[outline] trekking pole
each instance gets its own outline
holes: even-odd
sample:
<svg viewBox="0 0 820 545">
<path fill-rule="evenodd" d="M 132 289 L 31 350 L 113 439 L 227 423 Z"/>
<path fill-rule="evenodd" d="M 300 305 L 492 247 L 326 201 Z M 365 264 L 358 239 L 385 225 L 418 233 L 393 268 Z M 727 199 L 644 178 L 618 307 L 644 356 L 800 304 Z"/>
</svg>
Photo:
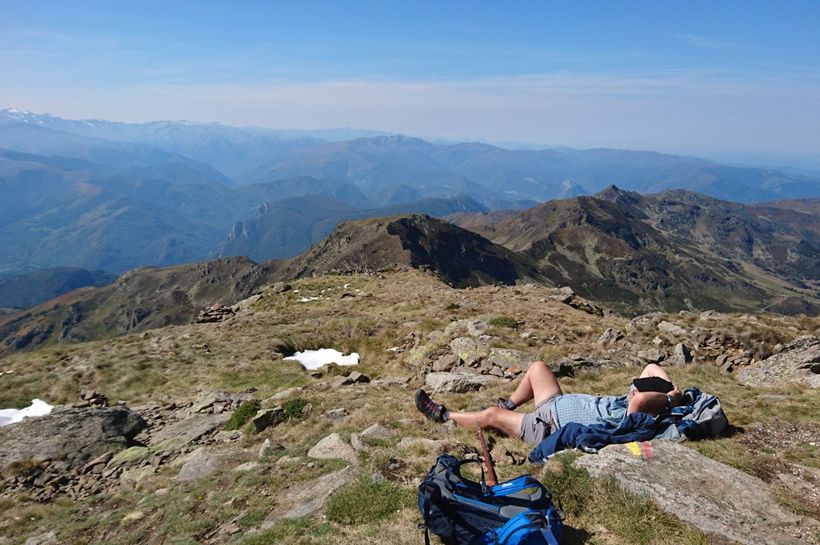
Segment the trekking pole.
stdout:
<svg viewBox="0 0 820 545">
<path fill-rule="evenodd" d="M 484 461 L 487 471 L 487 486 L 495 486 L 498 482 L 492 458 L 490 453 L 481 427 L 478 427 L 478 438 L 481 445 Z"/>
</svg>

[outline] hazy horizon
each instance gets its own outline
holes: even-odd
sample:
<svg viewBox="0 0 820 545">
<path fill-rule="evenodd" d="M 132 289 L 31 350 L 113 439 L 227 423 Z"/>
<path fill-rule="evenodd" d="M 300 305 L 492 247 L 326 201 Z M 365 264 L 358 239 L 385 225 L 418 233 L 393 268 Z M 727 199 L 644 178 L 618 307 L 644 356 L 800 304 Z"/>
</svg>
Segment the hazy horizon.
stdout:
<svg viewBox="0 0 820 545">
<path fill-rule="evenodd" d="M 0 69 L 15 77 L 0 80 L 0 100 L 4 106 L 76 119 L 95 118 L 131 122 L 173 119 L 270 128 L 310 130 L 349 127 L 451 141 L 517 142 L 534 146 L 647 150 L 749 164 L 820 168 L 820 35 L 820 4 L 804 0 L 778 5 L 761 2 L 640 2 L 627 4 L 603 2 L 516 6 L 476 6 L 460 2 L 423 2 L 405 6 L 362 1 L 348 6 L 319 2 L 276 5 L 252 1 L 237 7 L 189 2 L 124 4 L 83 1 L 60 3 L 10 1 L 0 4 Z"/>
</svg>

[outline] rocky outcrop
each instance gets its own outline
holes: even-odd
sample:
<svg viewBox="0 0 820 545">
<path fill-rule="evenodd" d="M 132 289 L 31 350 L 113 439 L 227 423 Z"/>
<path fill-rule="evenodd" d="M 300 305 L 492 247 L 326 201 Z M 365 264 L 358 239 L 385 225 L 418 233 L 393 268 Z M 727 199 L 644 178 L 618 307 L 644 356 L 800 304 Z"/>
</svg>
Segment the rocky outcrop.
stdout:
<svg viewBox="0 0 820 545">
<path fill-rule="evenodd" d="M 491 326 L 482 320 L 456 320 L 448 325 L 444 331 L 434 331 L 427 335 L 427 343 L 422 343 L 414 336 L 414 346 L 408 350 L 405 362 L 410 368 L 418 368 L 423 372 L 447 373 L 472 376 L 488 376 L 510 380 L 516 377 L 526 370 L 530 362 L 536 359 L 533 355 L 515 349 L 490 347 L 494 337 L 488 334 Z M 479 379 L 482 385 L 487 382 L 483 379 Z M 434 378 L 437 382 L 444 379 Z"/>
<path fill-rule="evenodd" d="M 738 382 L 752 386 L 777 386 L 793 383 L 805 384 L 813 388 L 820 388 L 820 337 L 801 337 L 788 345 L 779 353 L 744 368 L 737 373 Z"/>
<path fill-rule="evenodd" d="M 233 308 L 225 306 L 221 304 L 216 304 L 207 307 L 200 311 L 197 317 L 194 321 L 194 323 L 214 323 L 223 321 L 234 316 L 236 312 Z"/>
<path fill-rule="evenodd" d="M 577 295 L 571 287 L 567 286 L 563 286 L 557 290 L 555 294 L 550 297 L 553 299 L 559 301 L 571 307 L 593 315 L 600 316 L 604 315 L 604 309 L 599 305 L 589 300 Z"/>
<path fill-rule="evenodd" d="M 26 462 L 50 460 L 59 460 L 68 468 L 81 467 L 93 459 L 106 453 L 125 449 L 146 424 L 140 416 L 123 406 L 108 408 L 58 408 L 46 416 L 26 419 L 22 422 L 0 428 L 0 468 L 16 462 Z"/>
<path fill-rule="evenodd" d="M 114 457 L 115 453 L 123 451 L 146 425 L 145 419 L 127 408 L 121 407 L 59 408 L 46 416 L 26 419 L 21 422 L 0 428 L 0 469 L 4 470 L 0 488 L 10 491 L 28 490 L 35 501 L 48 501 L 59 495 L 79 498 L 95 494 L 116 483 L 114 471 L 107 471 L 107 465 Z"/>
<path fill-rule="evenodd" d="M 655 440 L 643 449 L 632 449 L 631 445 L 610 445 L 595 455 L 585 455 L 574 462 L 579 466 L 587 469 L 593 476 L 614 478 L 619 484 L 632 493 L 647 495 L 663 509 L 722 541 L 736 542 L 745 545 L 794 545 L 815 543 L 814 538 L 819 528 L 817 522 L 785 511 L 771 495 L 766 482 L 731 467 L 701 455 L 694 450 L 677 443 Z"/>
</svg>

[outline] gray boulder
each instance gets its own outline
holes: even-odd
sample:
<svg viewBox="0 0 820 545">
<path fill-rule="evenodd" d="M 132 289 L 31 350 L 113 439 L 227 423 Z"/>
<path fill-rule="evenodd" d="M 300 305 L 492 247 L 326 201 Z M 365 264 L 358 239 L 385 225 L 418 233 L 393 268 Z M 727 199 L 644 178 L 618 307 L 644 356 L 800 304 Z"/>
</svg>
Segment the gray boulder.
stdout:
<svg viewBox="0 0 820 545">
<path fill-rule="evenodd" d="M 610 445 L 595 455 L 585 455 L 576 460 L 576 465 L 587 469 L 593 476 L 614 478 L 627 490 L 636 494 L 647 495 L 663 509 L 709 534 L 719 536 L 724 540 L 749 545 L 795 545 L 814 542 L 812 537 L 818 529 L 816 522 L 812 522 L 784 510 L 770 494 L 768 485 L 764 481 L 702 455 L 678 443 L 656 440 L 650 443 L 652 458 L 634 454 L 626 445 Z"/>
<path fill-rule="evenodd" d="M 623 339 L 624 338 L 624 334 L 621 330 L 609 327 L 611 328 L 607 328 L 599 338 L 597 342 L 600 344 L 613 344 Z"/>
<path fill-rule="evenodd" d="M 350 445 L 344 442 L 338 433 L 332 433 L 321 440 L 313 447 L 308 452 L 308 456 L 312 458 L 325 459 L 342 459 L 354 465 L 357 461 L 356 452 Z"/>
<path fill-rule="evenodd" d="M 266 518 L 261 526 L 262 530 L 269 528 L 281 520 L 304 517 L 308 516 L 322 509 L 331 495 L 343 486 L 351 482 L 355 475 L 353 468 L 349 466 L 343 469 L 306 482 L 294 482 L 292 486 L 277 496 L 276 501 L 276 507 Z"/>
<path fill-rule="evenodd" d="M 450 336 L 463 335 L 467 335 L 473 337 L 478 337 L 486 333 L 489 328 L 489 324 L 487 322 L 480 320 L 475 320 L 464 319 L 451 322 L 445 330 L 446 335 Z"/>
<path fill-rule="evenodd" d="M 219 468 L 219 458 L 205 450 L 202 446 L 190 455 L 187 461 L 183 464 L 177 477 L 177 481 L 189 481 L 198 480 L 211 474 Z"/>
<path fill-rule="evenodd" d="M 428 373 L 425 378 L 425 385 L 434 392 L 446 392 L 461 393 L 479 390 L 484 386 L 499 379 L 491 376 L 472 373 L 463 373 L 442 372 L 438 373 Z"/>
<path fill-rule="evenodd" d="M 390 429 L 377 422 L 366 429 L 359 434 L 359 438 L 364 442 L 381 440 L 385 440 L 390 438 L 392 434 Z"/>
<path fill-rule="evenodd" d="M 247 457 L 248 453 L 237 450 L 211 450 L 204 447 L 200 447 L 183 458 L 184 461 L 177 477 L 177 481 L 190 481 L 199 480 L 209 476 L 219 470 L 225 470 L 234 468 L 237 462 Z"/>
<path fill-rule="evenodd" d="M 277 406 L 269 409 L 260 409 L 251 421 L 255 431 L 259 433 L 268 428 L 280 424 L 285 418 L 283 408 Z"/>
<path fill-rule="evenodd" d="M 57 545 L 59 541 L 54 531 L 49 531 L 49 532 L 30 537 L 26 540 L 25 545 Z"/>
<path fill-rule="evenodd" d="M 692 355 L 688 347 L 683 343 L 677 343 L 673 349 L 673 353 L 669 361 L 674 364 L 679 364 L 679 365 L 691 363 L 693 359 Z"/>
<path fill-rule="evenodd" d="M 35 460 L 62 460 L 67 466 L 80 468 L 108 452 L 125 450 L 135 436 L 147 426 L 143 418 L 126 407 L 119 406 L 106 408 L 97 407 L 87 408 L 57 408 L 49 415 L 26 419 L 18 423 L 0 427 L 0 469 L 16 461 Z"/>
<path fill-rule="evenodd" d="M 813 388 L 820 388 L 820 337 L 813 336 L 809 337 L 802 337 L 784 347 L 781 352 L 759 362 L 754 363 L 740 370 L 736 376 L 738 381 L 748 386 L 777 386 L 792 383 L 801 383 Z"/>
<path fill-rule="evenodd" d="M 175 451 L 196 442 L 220 429 L 230 417 L 230 413 L 225 412 L 216 414 L 195 414 L 184 419 L 173 423 L 163 428 L 154 434 L 151 440 L 151 446 L 161 451 Z"/>
<path fill-rule="evenodd" d="M 651 348 L 646 350 L 642 350 L 637 353 L 638 358 L 642 360 L 647 363 L 658 363 L 662 361 L 665 357 L 664 353 L 659 350 L 655 348 Z"/>
<path fill-rule="evenodd" d="M 684 337 L 688 336 L 688 331 L 685 329 L 677 325 L 670 322 L 665 321 L 661 321 L 657 326 L 658 331 L 665 333 L 674 337 Z"/>
<path fill-rule="evenodd" d="M 432 370 L 435 372 L 446 372 L 450 371 L 460 363 L 458 356 L 451 354 L 445 354 L 437 359 L 432 366 Z"/>
</svg>

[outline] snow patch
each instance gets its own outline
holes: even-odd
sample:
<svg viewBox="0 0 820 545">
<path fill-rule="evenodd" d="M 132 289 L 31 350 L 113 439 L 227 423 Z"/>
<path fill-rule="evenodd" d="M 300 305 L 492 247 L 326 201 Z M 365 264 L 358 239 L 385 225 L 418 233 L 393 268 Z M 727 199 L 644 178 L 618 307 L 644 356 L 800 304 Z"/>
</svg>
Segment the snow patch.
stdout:
<svg viewBox="0 0 820 545">
<path fill-rule="evenodd" d="M 321 299 L 321 297 L 316 296 L 314 297 L 303 297 L 297 300 L 298 302 L 302 303 L 314 301 Z"/>
<path fill-rule="evenodd" d="M 324 348 L 316 350 L 306 350 L 303 352 L 297 352 L 292 356 L 284 358 L 286 360 L 298 361 L 307 370 L 315 370 L 327 364 L 332 363 L 342 366 L 358 365 L 359 361 L 359 354 L 354 352 L 346 356 L 334 349 Z"/>
<path fill-rule="evenodd" d="M 54 407 L 39 399 L 33 399 L 31 405 L 22 409 L 4 409 L 0 410 L 0 426 L 3 426 L 19 422 L 24 418 L 28 417 L 43 416 L 49 414 Z"/>
</svg>

